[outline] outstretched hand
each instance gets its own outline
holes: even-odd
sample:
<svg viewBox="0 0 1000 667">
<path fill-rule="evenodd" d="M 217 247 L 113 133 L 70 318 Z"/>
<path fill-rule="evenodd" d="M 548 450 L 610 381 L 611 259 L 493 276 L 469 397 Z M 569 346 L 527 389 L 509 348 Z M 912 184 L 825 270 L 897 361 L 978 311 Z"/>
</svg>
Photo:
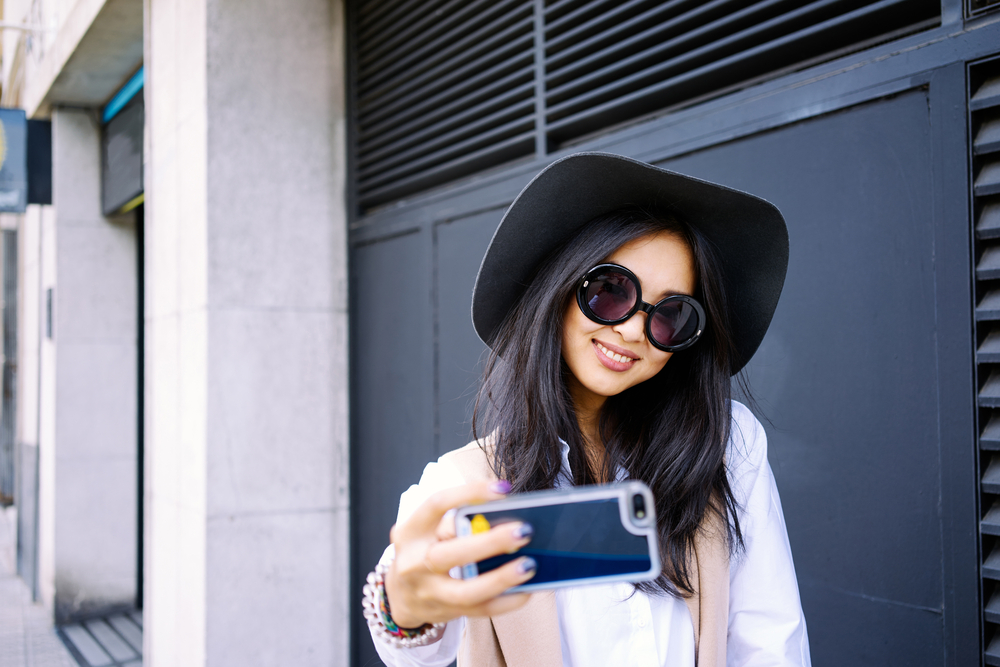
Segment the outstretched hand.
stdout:
<svg viewBox="0 0 1000 667">
<path fill-rule="evenodd" d="M 469 580 L 457 580 L 449 576 L 450 568 L 512 552 L 526 545 L 531 539 L 531 527 L 519 522 L 501 524 L 485 532 L 461 538 L 455 536 L 454 520 L 448 510 L 461 506 L 502 499 L 510 485 L 502 482 L 476 483 L 443 490 L 431 496 L 403 523 L 393 527 L 389 537 L 395 548 L 395 558 L 385 577 L 385 586 L 393 619 L 399 627 L 415 628 L 427 623 L 447 622 L 461 616 L 484 616 L 501 614 L 522 606 L 530 597 L 526 594 L 500 595 L 511 587 L 525 583 L 535 574 L 534 560 L 527 558 L 519 558 Z"/>
</svg>

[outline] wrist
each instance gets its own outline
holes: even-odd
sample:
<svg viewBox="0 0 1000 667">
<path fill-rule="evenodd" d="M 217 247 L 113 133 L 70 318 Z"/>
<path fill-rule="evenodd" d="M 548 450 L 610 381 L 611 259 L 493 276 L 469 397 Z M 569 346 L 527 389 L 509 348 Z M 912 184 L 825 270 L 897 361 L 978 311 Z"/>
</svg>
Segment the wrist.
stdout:
<svg viewBox="0 0 1000 667">
<path fill-rule="evenodd" d="M 393 618 L 389 607 L 384 578 L 388 567 L 380 563 L 373 572 L 369 573 L 364 590 L 363 608 L 365 618 L 374 636 L 396 648 L 406 648 L 426 645 L 438 641 L 442 636 L 446 623 L 433 624 L 425 623 L 415 628 L 401 627 Z"/>
<path fill-rule="evenodd" d="M 388 610 L 393 622 L 400 628 L 408 630 L 416 630 L 428 622 L 417 618 L 408 612 L 406 605 L 402 603 L 402 596 L 398 594 L 397 581 L 395 575 L 394 568 L 389 565 L 383 577 L 383 597 L 386 609 Z M 396 601 L 396 606 L 390 606 L 390 601 Z"/>
</svg>

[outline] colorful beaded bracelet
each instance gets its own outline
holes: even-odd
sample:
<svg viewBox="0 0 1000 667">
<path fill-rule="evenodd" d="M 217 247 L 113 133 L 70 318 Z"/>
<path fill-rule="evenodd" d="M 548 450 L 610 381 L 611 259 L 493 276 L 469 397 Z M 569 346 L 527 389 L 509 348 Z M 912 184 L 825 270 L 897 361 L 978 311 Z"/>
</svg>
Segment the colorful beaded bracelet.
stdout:
<svg viewBox="0 0 1000 667">
<path fill-rule="evenodd" d="M 408 648 L 426 645 L 434 642 L 440 637 L 446 625 L 445 623 L 432 624 L 428 623 L 413 629 L 399 627 L 392 619 L 384 583 L 384 576 L 389 564 L 379 563 L 373 572 L 369 573 L 363 592 L 363 604 L 364 616 L 374 635 L 396 648 Z"/>
</svg>

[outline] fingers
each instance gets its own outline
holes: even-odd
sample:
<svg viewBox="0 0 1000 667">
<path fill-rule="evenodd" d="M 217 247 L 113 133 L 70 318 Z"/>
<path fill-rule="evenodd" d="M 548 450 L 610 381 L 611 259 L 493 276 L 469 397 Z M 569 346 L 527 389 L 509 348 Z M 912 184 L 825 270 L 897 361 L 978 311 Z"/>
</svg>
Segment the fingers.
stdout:
<svg viewBox="0 0 1000 667">
<path fill-rule="evenodd" d="M 507 596 L 502 600 L 494 600 L 510 588 L 525 582 L 534 575 L 535 563 L 531 558 L 521 558 L 469 581 L 451 579 L 446 573 L 454 566 L 479 561 L 494 555 L 513 552 L 527 544 L 533 531 L 530 526 L 518 522 L 500 526 L 481 534 L 455 540 L 454 519 L 449 511 L 459 506 L 483 503 L 503 498 L 510 489 L 509 482 L 477 483 L 450 488 L 434 494 L 424 501 L 407 520 L 393 527 L 390 536 L 395 548 L 395 559 L 385 579 L 387 593 L 393 601 L 393 617 L 406 628 L 415 623 L 446 621 L 467 614 L 479 615 L 507 611 L 523 604 L 523 597 Z"/>
<path fill-rule="evenodd" d="M 425 562 L 432 572 L 441 573 L 447 572 L 453 567 L 483 560 L 490 557 L 513 552 L 529 543 L 534 531 L 530 524 L 518 522 L 513 522 L 496 526 L 486 532 L 466 537 L 443 541 L 430 545 L 426 553 Z"/>
<path fill-rule="evenodd" d="M 437 492 L 420 505 L 404 526 L 397 527 L 395 532 L 397 537 L 403 537 L 400 533 L 404 531 L 408 535 L 421 534 L 434 531 L 445 513 L 450 509 L 464 505 L 483 503 L 503 498 L 510 489 L 509 483 L 503 480 L 489 483 L 483 482 L 454 487 Z"/>
<path fill-rule="evenodd" d="M 490 572 L 470 580 L 447 579 L 440 577 L 436 578 L 440 585 L 435 586 L 429 598 L 437 601 L 423 618 L 428 622 L 438 622 L 455 618 L 459 616 L 481 616 L 505 613 L 523 605 L 530 596 L 524 594 L 500 595 L 511 587 L 526 582 L 535 574 L 533 559 L 525 557 L 516 560 Z M 527 563 L 532 564 L 530 569 L 523 567 Z"/>
<path fill-rule="evenodd" d="M 505 592 L 510 588 L 528 582 L 535 574 L 537 565 L 531 557 L 521 557 L 489 572 L 467 580 L 460 580 L 441 577 L 438 581 L 437 598 L 449 600 L 456 608 L 463 608 L 462 615 L 466 614 L 465 609 L 474 608 L 483 605 Z"/>
<path fill-rule="evenodd" d="M 456 511 L 453 509 L 447 511 L 442 517 L 437 527 L 435 537 L 440 541 L 452 539 L 456 537 L 456 530 L 455 519 Z"/>
</svg>

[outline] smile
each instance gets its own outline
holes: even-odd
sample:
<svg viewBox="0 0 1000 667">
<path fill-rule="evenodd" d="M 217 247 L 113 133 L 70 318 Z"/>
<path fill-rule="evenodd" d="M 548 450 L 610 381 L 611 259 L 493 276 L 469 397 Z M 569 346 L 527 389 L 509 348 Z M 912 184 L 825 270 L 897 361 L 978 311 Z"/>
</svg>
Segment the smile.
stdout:
<svg viewBox="0 0 1000 667">
<path fill-rule="evenodd" d="M 597 348 L 608 358 L 619 363 L 630 363 L 638 360 L 637 358 L 633 358 L 629 356 L 614 352 L 595 340 L 594 343 Z"/>
</svg>

